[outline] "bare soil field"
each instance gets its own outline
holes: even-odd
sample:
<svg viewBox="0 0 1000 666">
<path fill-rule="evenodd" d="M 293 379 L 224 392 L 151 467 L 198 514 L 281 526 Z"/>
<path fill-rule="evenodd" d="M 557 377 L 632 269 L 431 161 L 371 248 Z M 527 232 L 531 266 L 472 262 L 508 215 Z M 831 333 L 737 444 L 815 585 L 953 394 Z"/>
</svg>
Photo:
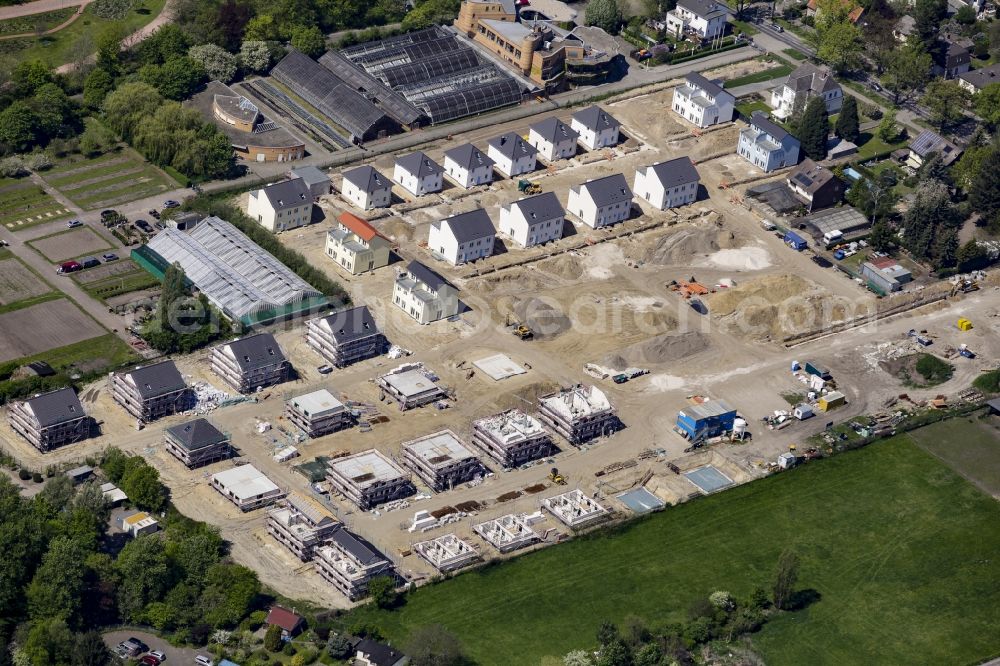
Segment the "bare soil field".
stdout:
<svg viewBox="0 0 1000 666">
<path fill-rule="evenodd" d="M 30 269 L 15 258 L 0 260 L 0 305 L 7 305 L 50 292 L 51 288 L 34 274 Z"/>
<path fill-rule="evenodd" d="M 85 284 L 89 284 L 110 278 L 115 276 L 134 273 L 141 270 L 133 261 L 126 259 L 120 259 L 117 261 L 103 263 L 99 266 L 77 273 L 73 277 L 78 283 Z"/>
<path fill-rule="evenodd" d="M 59 299 L 14 311 L 0 315 L 0 362 L 37 354 L 105 334 L 104 329 L 71 302 L 65 299 Z"/>
<path fill-rule="evenodd" d="M 87 226 L 75 229 L 32 241 L 28 243 L 35 249 L 52 262 L 59 262 L 88 255 L 95 252 L 112 249 L 108 243 Z"/>
</svg>

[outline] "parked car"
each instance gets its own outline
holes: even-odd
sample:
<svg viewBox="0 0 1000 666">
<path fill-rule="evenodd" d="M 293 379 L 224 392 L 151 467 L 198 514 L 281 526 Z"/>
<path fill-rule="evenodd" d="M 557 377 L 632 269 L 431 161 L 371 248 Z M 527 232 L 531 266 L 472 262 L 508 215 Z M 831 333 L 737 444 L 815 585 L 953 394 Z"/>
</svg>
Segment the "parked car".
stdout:
<svg viewBox="0 0 1000 666">
<path fill-rule="evenodd" d="M 162 230 L 165 229 L 165 225 L 161 222 L 157 221 L 153 223 L 154 228 L 158 230 Z"/>
<path fill-rule="evenodd" d="M 824 257 L 816 255 L 811 258 L 814 263 L 822 268 L 827 268 L 832 267 L 832 263 Z"/>
<path fill-rule="evenodd" d="M 166 656 L 164 652 L 157 650 L 149 651 L 149 655 L 155 657 L 161 662 L 166 661 Z"/>
<path fill-rule="evenodd" d="M 772 23 L 770 27 L 777 32 L 781 33 L 784 31 L 783 27 L 776 23 Z"/>
<path fill-rule="evenodd" d="M 151 225 L 144 220 L 140 219 L 134 222 L 135 226 L 141 230 L 148 234 L 154 231 Z"/>
<path fill-rule="evenodd" d="M 139 639 L 135 637 L 130 637 L 124 642 L 133 644 L 137 646 L 140 650 L 140 652 L 145 652 L 149 650 L 149 646 Z"/>
<path fill-rule="evenodd" d="M 80 260 L 82 268 L 86 269 L 95 267 L 100 265 L 101 262 L 95 257 L 87 257 Z"/>
<path fill-rule="evenodd" d="M 118 211 L 111 209 L 101 210 L 100 216 L 101 215 L 102 220 L 113 217 L 119 215 Z"/>
<path fill-rule="evenodd" d="M 67 227 L 70 228 L 74 228 L 83 226 L 84 223 L 80 220 L 78 219 L 74 219 L 67 222 Z"/>
<path fill-rule="evenodd" d="M 202 655 L 197 655 L 194 662 L 200 666 L 214 666 L 214 662 L 209 657 Z"/>
<path fill-rule="evenodd" d="M 174 200 L 168 200 L 164 202 L 163 207 L 168 209 L 175 208 L 180 206 L 180 203 Z"/>
<path fill-rule="evenodd" d="M 101 256 L 105 262 L 115 261 L 119 259 L 118 255 L 114 253 L 106 253 Z"/>
<path fill-rule="evenodd" d="M 68 261 L 61 264 L 57 267 L 57 273 L 62 274 L 66 274 L 78 271 L 84 267 L 81 264 L 75 261 Z"/>
<path fill-rule="evenodd" d="M 160 666 L 161 661 L 157 658 L 148 653 L 139 659 L 139 664 L 143 666 Z"/>
<path fill-rule="evenodd" d="M 321 374 L 330 374 L 333 370 L 331 366 L 329 365 L 322 365 L 317 368 L 317 371 Z"/>
<path fill-rule="evenodd" d="M 152 218 L 156 219 L 160 219 L 161 215 L 160 212 L 155 209 L 151 209 L 147 212 Z"/>
</svg>

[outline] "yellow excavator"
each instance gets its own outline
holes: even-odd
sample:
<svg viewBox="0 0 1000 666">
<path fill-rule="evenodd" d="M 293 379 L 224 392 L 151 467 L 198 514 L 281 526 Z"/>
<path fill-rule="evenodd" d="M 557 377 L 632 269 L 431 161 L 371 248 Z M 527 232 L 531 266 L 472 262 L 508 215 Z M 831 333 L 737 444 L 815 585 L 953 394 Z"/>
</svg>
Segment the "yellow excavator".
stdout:
<svg viewBox="0 0 1000 666">
<path fill-rule="evenodd" d="M 531 340 L 533 337 L 533 330 L 527 325 L 521 323 L 517 323 L 513 325 L 512 333 L 521 340 Z"/>
<path fill-rule="evenodd" d="M 559 473 L 558 469 L 556 467 L 552 467 L 548 477 L 549 480 L 559 485 L 566 485 L 567 482 L 563 475 Z"/>
</svg>

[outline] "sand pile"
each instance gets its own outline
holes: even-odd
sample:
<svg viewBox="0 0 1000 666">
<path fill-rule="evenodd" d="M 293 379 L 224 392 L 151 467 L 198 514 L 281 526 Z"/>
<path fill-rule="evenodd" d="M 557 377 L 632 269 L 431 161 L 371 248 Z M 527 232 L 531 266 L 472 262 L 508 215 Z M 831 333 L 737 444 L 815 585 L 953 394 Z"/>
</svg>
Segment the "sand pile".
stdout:
<svg viewBox="0 0 1000 666">
<path fill-rule="evenodd" d="M 786 336 L 818 328 L 844 319 L 847 313 L 847 303 L 834 300 L 814 284 L 797 276 L 787 274 L 765 277 L 747 282 L 736 287 L 718 292 L 707 297 L 710 313 L 719 318 L 725 319 L 732 333 L 758 339 Z"/>
<path fill-rule="evenodd" d="M 721 250 L 735 249 L 740 244 L 731 231 L 718 229 L 714 225 L 710 227 L 680 226 L 646 244 L 631 249 L 629 258 L 643 263 L 666 266 L 679 265 L 691 265 L 696 258 L 705 258 Z"/>
<path fill-rule="evenodd" d="M 765 248 L 753 246 L 747 246 L 738 248 L 721 249 L 709 255 L 701 265 L 706 265 L 734 271 L 752 271 L 761 270 L 771 265 L 769 254 Z"/>
<path fill-rule="evenodd" d="M 734 313 L 745 301 L 752 300 L 760 304 L 776 304 L 795 296 L 801 296 L 809 293 L 816 288 L 814 284 L 798 276 L 789 274 L 781 274 L 762 277 L 707 296 L 708 304 L 711 312 L 718 316 L 725 316 Z"/>
<path fill-rule="evenodd" d="M 709 336 L 697 331 L 678 334 L 671 333 L 662 334 L 650 339 L 630 346 L 617 353 L 606 356 L 603 360 L 603 364 L 611 367 L 620 368 L 631 366 L 642 366 L 659 364 L 671 362 L 686 358 L 710 348 L 711 342 Z"/>
<path fill-rule="evenodd" d="M 414 228 L 401 219 L 396 217 L 392 217 L 376 224 L 380 231 L 390 239 L 397 241 L 408 241 L 414 239 Z"/>
<path fill-rule="evenodd" d="M 549 274 L 562 278 L 572 280 L 579 279 L 583 274 L 583 268 L 579 257 L 572 254 L 564 254 L 553 258 L 542 261 L 536 264 L 537 268 Z"/>
<path fill-rule="evenodd" d="M 511 269 L 476 279 L 476 289 L 487 292 L 501 291 L 507 288 L 515 288 L 518 293 L 540 289 L 543 285 L 543 281 L 529 270 Z"/>
<path fill-rule="evenodd" d="M 527 325 L 533 330 L 535 337 L 540 339 L 553 338 L 568 330 L 572 325 L 571 321 L 563 312 L 552 305 L 536 298 L 525 298 L 514 300 L 513 309 L 519 321 Z"/>
</svg>

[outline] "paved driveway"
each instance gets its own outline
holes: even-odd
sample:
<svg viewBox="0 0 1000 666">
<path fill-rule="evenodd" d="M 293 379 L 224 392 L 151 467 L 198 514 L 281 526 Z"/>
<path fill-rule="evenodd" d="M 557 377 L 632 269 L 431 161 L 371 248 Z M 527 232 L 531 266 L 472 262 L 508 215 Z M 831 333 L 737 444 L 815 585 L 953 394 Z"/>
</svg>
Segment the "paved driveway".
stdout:
<svg viewBox="0 0 1000 666">
<path fill-rule="evenodd" d="M 131 637 L 135 637 L 147 644 L 151 650 L 158 650 L 163 652 L 167 657 L 165 662 L 166 666 L 187 666 L 194 663 L 194 659 L 199 653 L 208 655 L 208 651 L 189 648 L 179 648 L 172 646 L 165 640 L 155 635 L 144 632 L 129 630 L 118 630 L 105 633 L 103 637 L 106 645 L 113 651 L 118 644 Z"/>
</svg>

